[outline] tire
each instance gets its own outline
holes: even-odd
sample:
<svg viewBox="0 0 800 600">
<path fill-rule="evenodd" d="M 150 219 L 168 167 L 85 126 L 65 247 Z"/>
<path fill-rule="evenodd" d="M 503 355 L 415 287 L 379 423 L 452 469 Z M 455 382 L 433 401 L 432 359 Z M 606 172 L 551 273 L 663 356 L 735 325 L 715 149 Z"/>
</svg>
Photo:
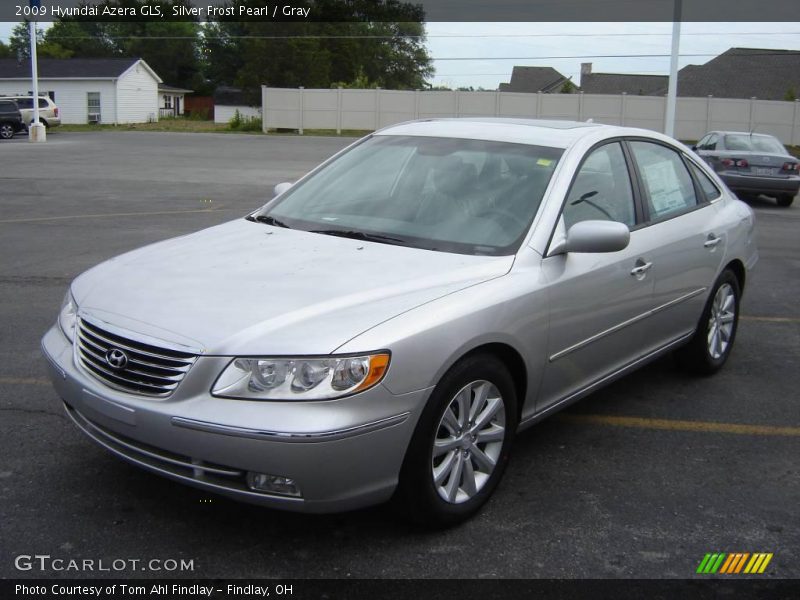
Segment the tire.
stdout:
<svg viewBox="0 0 800 600">
<path fill-rule="evenodd" d="M 10 123 L 0 123 L 0 139 L 8 140 L 13 138 L 15 131 L 14 126 Z"/>
<path fill-rule="evenodd" d="M 676 352 L 679 364 L 690 372 L 701 375 L 711 375 L 718 371 L 726 362 L 733 347 L 738 326 L 741 292 L 737 278 L 731 270 L 727 269 L 718 277 L 703 311 L 695 333 L 688 344 Z"/>
<path fill-rule="evenodd" d="M 785 194 L 777 197 L 776 199 L 778 206 L 783 207 L 787 207 L 791 206 L 794 200 L 795 195 L 791 194 Z"/>
<path fill-rule="evenodd" d="M 502 361 L 490 354 L 476 354 L 462 359 L 444 375 L 430 397 L 414 432 L 401 470 L 398 488 L 394 498 L 396 507 L 411 521 L 431 527 L 448 527 L 466 520 L 486 502 L 498 484 L 506 466 L 518 422 L 516 393 L 511 375 Z"/>
</svg>

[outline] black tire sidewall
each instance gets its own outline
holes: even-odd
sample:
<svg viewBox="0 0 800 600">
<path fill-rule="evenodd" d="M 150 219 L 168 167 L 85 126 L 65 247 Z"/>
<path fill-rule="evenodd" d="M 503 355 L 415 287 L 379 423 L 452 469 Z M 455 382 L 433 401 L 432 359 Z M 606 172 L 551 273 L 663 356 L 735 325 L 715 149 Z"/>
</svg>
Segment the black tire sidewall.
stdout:
<svg viewBox="0 0 800 600">
<path fill-rule="evenodd" d="M 432 393 L 421 415 L 408 449 L 401 471 L 397 499 L 405 505 L 401 508 L 415 521 L 429 525 L 448 526 L 461 522 L 478 510 L 489 498 L 501 479 L 508 460 L 518 421 L 516 392 L 512 377 L 503 362 L 491 355 L 477 354 L 463 358 L 444 375 Z M 505 403 L 506 437 L 495 469 L 483 488 L 472 498 L 460 504 L 450 504 L 441 498 L 435 488 L 431 475 L 431 451 L 441 417 L 458 391 L 468 384 L 478 380 L 487 380 L 497 387 Z"/>
<path fill-rule="evenodd" d="M 2 123 L 0 126 L 0 138 L 5 139 L 11 139 L 14 134 L 14 130 L 13 126 L 7 123 Z"/>
</svg>

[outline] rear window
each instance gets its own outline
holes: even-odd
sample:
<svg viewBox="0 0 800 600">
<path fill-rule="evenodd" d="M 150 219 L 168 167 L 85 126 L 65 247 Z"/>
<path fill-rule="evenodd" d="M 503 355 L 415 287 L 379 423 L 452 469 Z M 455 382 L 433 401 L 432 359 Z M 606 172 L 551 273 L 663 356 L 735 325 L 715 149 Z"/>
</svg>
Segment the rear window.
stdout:
<svg viewBox="0 0 800 600">
<path fill-rule="evenodd" d="M 780 142 L 772 136 L 761 135 L 727 134 L 724 138 L 726 150 L 733 151 L 744 151 L 786 154 L 786 150 Z"/>
<path fill-rule="evenodd" d="M 13 111 L 17 110 L 17 105 L 14 103 L 10 101 L 0 101 L 0 109 L 7 112 L 8 111 Z"/>
<path fill-rule="evenodd" d="M 717 198 L 721 195 L 720 191 L 710 178 L 698 167 L 692 161 L 687 161 L 699 184 L 707 200 L 712 200 Z"/>
</svg>

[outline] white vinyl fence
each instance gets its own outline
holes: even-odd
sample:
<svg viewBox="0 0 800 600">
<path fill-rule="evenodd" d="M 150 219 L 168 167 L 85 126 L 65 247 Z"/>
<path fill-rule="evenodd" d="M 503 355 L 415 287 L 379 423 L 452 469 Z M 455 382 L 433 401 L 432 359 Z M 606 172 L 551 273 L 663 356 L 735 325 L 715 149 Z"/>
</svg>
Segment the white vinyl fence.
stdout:
<svg viewBox="0 0 800 600">
<path fill-rule="evenodd" d="M 273 88 L 262 86 L 263 130 L 278 128 L 295 129 L 303 133 L 304 129 L 355 130 L 373 130 L 400 122 L 423 118 L 448 117 L 504 117 L 549 118 L 585 121 L 591 118 L 594 122 L 645 128 L 663 132 L 666 98 L 658 96 L 520 93 L 485 91 L 402 91 L 375 89 L 303 89 Z M 675 137 L 684 140 L 698 140 L 706 132 L 714 129 L 749 131 L 772 134 L 786 144 L 800 144 L 800 101 L 791 102 L 707 97 L 703 98 L 678 98 Z"/>
</svg>

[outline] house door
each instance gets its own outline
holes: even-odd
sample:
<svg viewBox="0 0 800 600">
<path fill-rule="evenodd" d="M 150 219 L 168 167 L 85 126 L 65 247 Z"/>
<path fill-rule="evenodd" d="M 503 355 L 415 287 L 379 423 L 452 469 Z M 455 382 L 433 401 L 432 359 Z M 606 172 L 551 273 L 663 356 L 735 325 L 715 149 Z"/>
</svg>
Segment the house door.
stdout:
<svg viewBox="0 0 800 600">
<path fill-rule="evenodd" d="M 174 107 L 175 115 L 177 116 L 181 114 L 182 114 L 181 105 L 181 97 L 177 96 L 174 99 Z"/>
</svg>

